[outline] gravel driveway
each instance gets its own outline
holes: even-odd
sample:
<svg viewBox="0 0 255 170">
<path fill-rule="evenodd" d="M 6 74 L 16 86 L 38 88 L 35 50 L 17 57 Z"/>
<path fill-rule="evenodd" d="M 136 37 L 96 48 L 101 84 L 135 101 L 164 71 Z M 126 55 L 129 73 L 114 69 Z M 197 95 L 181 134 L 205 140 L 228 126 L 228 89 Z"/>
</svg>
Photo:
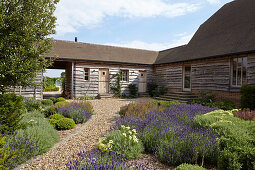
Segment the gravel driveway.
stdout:
<svg viewBox="0 0 255 170">
<path fill-rule="evenodd" d="M 95 147 L 97 142 L 99 138 L 104 136 L 104 135 L 110 128 L 115 122 L 119 115 L 117 114 L 122 106 L 124 106 L 132 102 L 139 101 L 152 100 L 148 98 L 139 98 L 131 100 L 127 99 L 108 99 L 96 100 L 90 101 L 93 106 L 94 113 L 96 113 L 86 124 L 73 134 L 64 139 L 58 143 L 48 152 L 44 154 L 37 157 L 29 163 L 25 165 L 23 165 L 18 169 L 66 169 L 65 165 L 74 153 L 75 155 L 79 152 L 83 150 L 90 150 Z M 169 169 L 157 161 L 153 157 L 148 155 L 144 155 L 144 160 L 140 158 L 139 162 L 143 162 L 145 160 L 150 162 L 150 158 L 152 162 L 149 169 L 153 168 L 164 169 Z"/>
</svg>

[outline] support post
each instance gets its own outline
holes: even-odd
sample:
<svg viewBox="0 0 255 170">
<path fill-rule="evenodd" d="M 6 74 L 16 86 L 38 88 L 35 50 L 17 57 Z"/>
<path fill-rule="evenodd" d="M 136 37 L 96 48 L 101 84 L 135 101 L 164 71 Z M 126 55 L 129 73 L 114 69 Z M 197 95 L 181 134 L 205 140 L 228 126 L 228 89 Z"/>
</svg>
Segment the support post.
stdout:
<svg viewBox="0 0 255 170">
<path fill-rule="evenodd" d="M 71 80 L 71 97 L 73 100 L 74 96 L 74 62 L 72 62 L 72 67 Z"/>
</svg>

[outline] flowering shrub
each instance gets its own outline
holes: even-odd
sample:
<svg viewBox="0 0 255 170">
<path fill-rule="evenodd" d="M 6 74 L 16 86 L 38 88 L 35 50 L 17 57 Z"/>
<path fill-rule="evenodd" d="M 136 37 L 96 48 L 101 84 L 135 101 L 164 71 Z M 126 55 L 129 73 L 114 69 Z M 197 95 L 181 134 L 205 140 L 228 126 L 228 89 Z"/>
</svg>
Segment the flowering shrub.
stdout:
<svg viewBox="0 0 255 170">
<path fill-rule="evenodd" d="M 57 112 L 62 115 L 68 118 L 72 118 L 74 120 L 76 124 L 80 123 L 84 123 L 85 122 L 91 117 L 92 113 L 92 107 L 88 102 L 84 102 L 84 101 L 82 102 L 74 102 L 63 105 L 61 107 L 57 108 Z"/>
<path fill-rule="evenodd" d="M 203 114 L 214 110 L 213 108 L 205 107 L 201 105 L 191 105 L 173 104 L 163 110 L 159 110 L 152 112 L 146 114 L 142 116 L 136 114 L 124 117 L 118 120 L 115 128 L 119 128 L 122 125 L 129 126 L 133 128 L 137 129 L 138 136 L 142 141 L 145 147 L 146 151 L 154 153 L 161 161 L 166 163 L 170 165 L 178 165 L 182 163 L 194 163 L 198 161 L 211 163 L 210 162 L 216 163 L 218 147 L 217 136 L 210 128 L 205 128 L 197 127 L 194 121 L 194 116 L 198 114 Z"/>
<path fill-rule="evenodd" d="M 1 137 L 0 138 L 5 140 L 2 143 L 1 148 L 0 150 L 5 152 L 1 152 L 1 158 L 5 159 L 5 155 L 6 156 L 10 159 L 8 159 L 0 163 L 0 169 L 12 169 L 23 163 L 31 158 L 35 156 L 36 151 L 38 150 L 38 146 L 33 141 L 29 140 L 27 136 L 23 135 L 18 137 L 17 134 L 18 132 L 16 131 L 15 133 L 7 136 Z"/>
<path fill-rule="evenodd" d="M 25 98 L 24 100 L 25 106 L 28 112 L 36 110 L 41 110 L 42 109 L 42 105 L 41 102 L 32 98 Z"/>
<path fill-rule="evenodd" d="M 253 121 L 255 121 L 255 110 L 241 110 L 234 113 L 235 118 L 236 117 L 239 117 L 241 119 Z"/>
<path fill-rule="evenodd" d="M 159 106 L 159 105 L 152 102 L 141 102 L 139 103 L 132 103 L 127 106 L 122 107 L 119 113 L 122 116 L 144 116 L 149 113 L 155 111 L 163 111 L 165 107 L 161 106 Z"/>
<path fill-rule="evenodd" d="M 255 128 L 255 124 L 252 122 L 243 120 L 233 116 L 237 110 L 228 111 L 216 110 L 216 111 L 208 113 L 204 115 L 196 115 L 195 120 L 202 126 L 211 128 L 218 133 L 220 152 L 219 151 L 218 168 L 220 169 L 251 169 L 254 165 L 255 161 L 255 134 L 254 136 Z"/>
<path fill-rule="evenodd" d="M 137 134 L 135 129 L 131 130 L 130 127 L 126 127 L 122 125 L 119 130 L 114 131 L 106 136 L 106 138 L 102 139 L 100 139 L 97 145 L 99 149 L 103 152 L 111 151 L 112 150 L 118 154 L 123 155 L 127 158 L 129 159 L 132 158 L 136 158 L 140 156 L 144 149 L 142 144 L 140 140 L 136 137 Z"/>
<path fill-rule="evenodd" d="M 102 153 L 98 150 L 95 150 L 91 152 L 87 152 L 83 151 L 79 153 L 76 159 L 74 159 L 75 156 L 73 155 L 73 160 L 69 161 L 66 165 L 69 170 L 73 170 L 82 169 L 87 170 L 91 169 L 96 170 L 119 170 L 123 169 L 124 170 L 128 169 L 139 170 L 143 170 L 147 168 L 144 165 L 135 163 L 130 165 L 126 165 L 126 160 L 123 156 L 119 155 L 112 151 L 108 152 Z"/>
</svg>

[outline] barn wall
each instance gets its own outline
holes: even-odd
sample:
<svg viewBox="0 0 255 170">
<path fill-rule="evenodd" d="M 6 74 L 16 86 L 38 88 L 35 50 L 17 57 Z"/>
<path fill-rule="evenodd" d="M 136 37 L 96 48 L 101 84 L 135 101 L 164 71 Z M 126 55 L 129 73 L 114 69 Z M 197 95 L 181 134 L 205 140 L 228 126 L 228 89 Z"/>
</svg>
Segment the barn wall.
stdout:
<svg viewBox="0 0 255 170">
<path fill-rule="evenodd" d="M 247 71 L 247 80 L 248 84 L 253 85 L 255 85 L 255 54 L 252 54 L 248 56 Z"/>
<path fill-rule="evenodd" d="M 74 76 L 75 82 L 75 98 L 86 96 L 96 96 L 98 95 L 99 87 L 99 69 L 102 68 L 109 69 L 109 75 L 110 79 L 109 82 L 110 86 L 114 84 L 116 82 L 116 78 L 111 78 L 114 77 L 112 76 L 116 74 L 121 70 L 128 70 L 129 72 L 129 81 L 127 82 L 123 82 L 122 85 L 122 92 L 126 94 L 127 95 L 129 94 L 128 85 L 129 84 L 137 84 L 137 88 L 138 86 L 138 76 L 140 69 L 141 71 L 146 70 L 147 72 L 147 82 L 150 82 L 152 78 L 152 69 L 151 67 L 143 66 L 127 65 L 129 64 L 124 65 L 116 64 L 106 64 L 98 63 L 84 62 L 80 62 L 75 64 Z M 89 76 L 89 81 L 85 81 L 84 72 L 84 68 L 89 68 L 90 70 Z M 110 93 L 112 93 L 111 91 L 110 89 Z"/>
</svg>

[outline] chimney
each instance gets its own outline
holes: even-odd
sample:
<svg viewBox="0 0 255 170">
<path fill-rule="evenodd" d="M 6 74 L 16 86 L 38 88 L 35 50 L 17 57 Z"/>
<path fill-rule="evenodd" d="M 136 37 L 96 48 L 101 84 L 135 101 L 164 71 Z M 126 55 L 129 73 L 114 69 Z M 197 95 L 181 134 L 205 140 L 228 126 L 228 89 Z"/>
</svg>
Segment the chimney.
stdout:
<svg viewBox="0 0 255 170">
<path fill-rule="evenodd" d="M 78 42 L 78 40 L 76 36 L 75 38 L 75 42 Z"/>
</svg>

